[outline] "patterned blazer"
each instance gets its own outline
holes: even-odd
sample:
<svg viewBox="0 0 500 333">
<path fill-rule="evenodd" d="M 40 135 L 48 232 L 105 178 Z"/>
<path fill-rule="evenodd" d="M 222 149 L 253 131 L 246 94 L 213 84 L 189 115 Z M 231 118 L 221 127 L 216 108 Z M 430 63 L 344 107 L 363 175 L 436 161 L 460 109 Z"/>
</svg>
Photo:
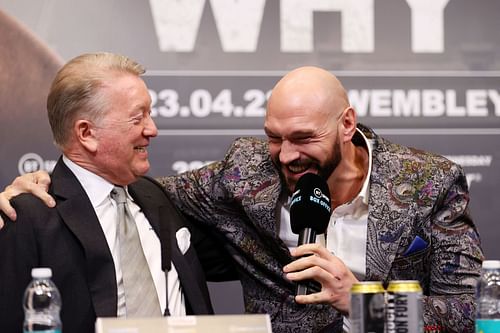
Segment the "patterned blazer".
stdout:
<svg viewBox="0 0 500 333">
<path fill-rule="evenodd" d="M 387 283 L 391 280 L 419 280 L 424 292 L 424 322 L 428 329 L 434 328 L 449 332 L 473 332 L 475 310 L 474 293 L 483 257 L 478 234 L 467 210 L 469 199 L 466 179 L 461 167 L 441 156 L 394 144 L 378 136 L 370 129 L 362 125 L 357 126 L 373 143 L 373 160 L 370 178 L 366 270 L 366 280 L 379 280 Z M 295 286 L 283 276 L 282 267 L 293 259 L 279 236 L 279 199 L 288 195 L 277 170 L 271 162 L 266 141 L 254 138 L 241 138 L 234 141 L 224 159 L 199 169 L 176 176 L 160 179 L 175 203 L 183 212 L 195 220 L 211 227 L 221 236 L 227 250 L 236 262 L 243 288 L 246 311 L 252 313 L 268 313 L 271 318 L 274 332 L 318 332 L 328 324 L 328 331 L 341 331 L 341 315 L 328 304 L 299 305 L 294 302 Z M 358 134 L 352 139 L 355 144 L 362 137 Z"/>
</svg>

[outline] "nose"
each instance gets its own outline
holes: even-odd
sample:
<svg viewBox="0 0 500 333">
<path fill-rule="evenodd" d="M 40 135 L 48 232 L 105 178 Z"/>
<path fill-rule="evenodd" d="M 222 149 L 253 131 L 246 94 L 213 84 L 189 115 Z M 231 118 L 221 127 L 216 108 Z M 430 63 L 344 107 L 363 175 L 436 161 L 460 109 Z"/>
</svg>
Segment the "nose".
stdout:
<svg viewBox="0 0 500 333">
<path fill-rule="evenodd" d="M 281 145 L 281 149 L 279 155 L 279 159 L 281 164 L 287 164 L 299 158 L 300 157 L 300 153 L 296 149 L 294 144 L 287 140 L 283 140 Z"/>
<path fill-rule="evenodd" d="M 152 117 L 148 114 L 144 119 L 144 128 L 143 132 L 145 136 L 150 137 L 156 137 L 158 133 L 158 130 L 154 121 Z"/>
</svg>

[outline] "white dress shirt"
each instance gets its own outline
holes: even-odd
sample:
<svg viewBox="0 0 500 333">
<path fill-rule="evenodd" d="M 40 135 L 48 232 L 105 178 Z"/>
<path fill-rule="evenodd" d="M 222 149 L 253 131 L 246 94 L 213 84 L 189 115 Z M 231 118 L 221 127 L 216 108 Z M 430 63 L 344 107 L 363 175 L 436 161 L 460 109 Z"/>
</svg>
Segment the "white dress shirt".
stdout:
<svg viewBox="0 0 500 333">
<path fill-rule="evenodd" d="M 326 240 L 324 234 L 317 235 L 316 242 L 321 243 L 331 252 L 343 261 L 350 270 L 355 274 L 358 279 L 364 278 L 366 271 L 366 253 L 367 227 L 369 184 L 369 175 L 371 174 L 372 162 L 372 143 L 366 138 L 362 132 L 358 130 L 358 133 L 361 134 L 368 148 L 369 158 L 368 176 L 366 178 L 360 191 L 352 201 L 339 206 L 333 210 L 326 232 Z M 279 236 L 290 249 L 296 248 L 298 240 L 298 235 L 292 233 L 290 222 L 289 204 L 290 198 L 288 198 L 288 202 L 282 203 L 281 208 L 280 225 Z"/>
<path fill-rule="evenodd" d="M 369 159 L 369 164 L 367 176 L 360 191 L 352 201 L 339 206 L 333 210 L 329 223 L 326 230 L 326 234 L 318 234 L 315 241 L 322 244 L 333 254 L 342 260 L 347 267 L 351 270 L 358 280 L 362 280 L 366 273 L 366 253 L 367 231 L 368 204 L 369 194 L 369 181 L 372 165 L 372 156 L 373 144 L 361 131 L 357 130 L 364 140 L 368 149 Z M 289 196 L 286 202 L 281 203 L 280 216 L 280 225 L 279 236 L 289 249 L 296 248 L 298 240 L 298 235 L 293 233 L 291 229 L 289 207 L 291 198 Z M 349 319 L 344 316 L 343 332 L 349 332 L 351 327 Z"/>
<path fill-rule="evenodd" d="M 74 174 L 81 184 L 90 200 L 97 216 L 113 258 L 115 268 L 118 297 L 117 309 L 119 317 L 126 316 L 125 299 L 123 279 L 120 263 L 119 243 L 116 236 L 117 222 L 117 211 L 116 202 L 109 197 L 114 185 L 97 175 L 85 169 L 63 156 L 63 161 Z M 161 268 L 161 248 L 160 241 L 150 224 L 138 205 L 134 203 L 127 190 L 127 205 L 136 223 L 141 243 L 156 289 L 162 313 L 166 310 L 166 280 L 165 275 Z M 168 306 L 171 316 L 180 316 L 186 314 L 184 297 L 176 269 L 172 263 L 171 269 L 168 273 Z"/>
</svg>

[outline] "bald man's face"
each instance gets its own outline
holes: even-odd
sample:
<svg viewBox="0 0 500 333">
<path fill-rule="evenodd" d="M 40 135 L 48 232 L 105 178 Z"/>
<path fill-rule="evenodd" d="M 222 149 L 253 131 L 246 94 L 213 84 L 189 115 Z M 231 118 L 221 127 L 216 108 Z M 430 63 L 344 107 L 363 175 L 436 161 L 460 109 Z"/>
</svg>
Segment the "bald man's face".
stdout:
<svg viewBox="0 0 500 333">
<path fill-rule="evenodd" d="M 327 180 L 339 164 L 342 158 L 340 128 L 339 124 L 345 111 L 349 109 L 349 105 L 345 91 L 338 79 L 330 73 L 322 69 L 315 67 L 305 66 L 292 71 L 283 77 L 275 86 L 268 102 L 265 125 L 265 131 L 268 138 L 271 158 L 282 174 L 290 191 L 293 192 L 298 179 L 307 172 L 317 174 Z"/>
<path fill-rule="evenodd" d="M 331 114 L 320 109 L 316 109 L 314 105 L 293 105 L 289 99 L 270 99 L 265 124 L 265 131 L 268 138 L 270 154 L 274 164 L 278 167 L 287 184 L 288 189 L 293 192 L 298 179 L 306 173 L 320 174 L 326 181 L 341 161 L 340 139 L 336 120 L 331 118 Z"/>
</svg>

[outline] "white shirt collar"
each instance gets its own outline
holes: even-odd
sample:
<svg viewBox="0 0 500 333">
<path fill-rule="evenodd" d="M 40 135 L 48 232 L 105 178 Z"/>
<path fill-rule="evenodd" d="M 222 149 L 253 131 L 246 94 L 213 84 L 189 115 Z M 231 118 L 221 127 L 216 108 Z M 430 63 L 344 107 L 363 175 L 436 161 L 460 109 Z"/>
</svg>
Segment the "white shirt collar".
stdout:
<svg viewBox="0 0 500 333">
<path fill-rule="evenodd" d="M 364 204 L 368 206 L 369 194 L 369 185 L 371 172 L 372 168 L 373 146 L 374 141 L 369 139 L 358 129 L 357 128 L 357 133 L 361 135 L 365 143 L 368 150 L 368 160 L 369 164 L 368 166 L 367 177 L 366 177 L 362 187 L 357 197 L 362 199 Z"/>
<path fill-rule="evenodd" d="M 114 185 L 103 178 L 78 165 L 65 156 L 63 154 L 63 161 L 68 168 L 72 171 L 81 184 L 90 200 L 93 207 L 97 207 L 103 203 L 106 198 L 108 198 L 110 193 L 114 186 Z"/>
</svg>

